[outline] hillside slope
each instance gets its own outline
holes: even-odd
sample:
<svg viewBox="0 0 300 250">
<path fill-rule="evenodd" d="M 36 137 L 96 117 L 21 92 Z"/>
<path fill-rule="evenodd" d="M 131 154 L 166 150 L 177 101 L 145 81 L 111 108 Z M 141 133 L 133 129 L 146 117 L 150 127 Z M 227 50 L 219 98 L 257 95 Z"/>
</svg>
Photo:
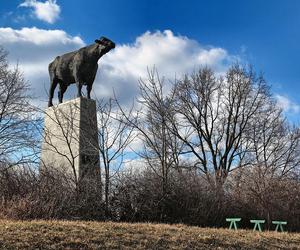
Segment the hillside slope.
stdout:
<svg viewBox="0 0 300 250">
<path fill-rule="evenodd" d="M 0 220 L 0 249 L 300 249 L 300 234 L 267 232 L 261 233 L 254 233 L 248 230 L 241 230 L 235 231 L 224 229 L 218 229 L 191 227 L 183 225 L 145 224 L 134 224 L 103 222 L 65 221 L 16 221 Z"/>
</svg>

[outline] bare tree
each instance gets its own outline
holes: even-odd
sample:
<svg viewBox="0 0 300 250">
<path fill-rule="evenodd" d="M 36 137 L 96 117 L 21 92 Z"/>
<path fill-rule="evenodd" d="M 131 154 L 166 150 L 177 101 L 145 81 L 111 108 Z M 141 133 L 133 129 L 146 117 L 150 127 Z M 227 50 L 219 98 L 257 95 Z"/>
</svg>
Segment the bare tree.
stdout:
<svg viewBox="0 0 300 250">
<path fill-rule="evenodd" d="M 202 69 L 198 72 L 186 77 L 182 80 L 177 82 L 175 88 L 176 102 L 174 108 L 177 115 L 170 118 L 170 128 L 173 134 L 183 141 L 186 146 L 186 152 L 189 152 L 196 160 L 195 167 L 205 174 L 210 184 L 218 189 L 222 187 L 230 171 L 234 169 L 248 165 L 249 161 L 248 153 L 252 152 L 251 144 L 248 139 L 248 131 L 254 123 L 259 123 L 255 119 L 258 113 L 264 115 L 264 106 L 269 97 L 268 88 L 264 80 L 261 76 L 257 77 L 251 69 L 247 70 L 237 64 L 229 69 L 224 77 L 217 77 L 211 69 L 207 68 Z"/>
<path fill-rule="evenodd" d="M 106 216 L 109 212 L 109 204 L 110 188 L 111 180 L 116 173 L 117 173 L 124 162 L 126 151 L 128 147 L 134 138 L 133 129 L 126 120 L 122 113 L 117 110 L 117 102 L 110 98 L 107 102 L 101 101 L 97 101 L 98 125 L 99 150 L 100 152 L 100 164 L 104 166 L 104 186 L 105 204 Z M 130 121 L 132 118 L 132 111 L 130 111 L 127 117 Z"/>
<path fill-rule="evenodd" d="M 269 105 L 266 105 L 264 115 L 257 115 L 255 120 L 261 121 L 252 125 L 248 135 L 251 140 L 254 150 L 253 156 L 256 156 L 253 160 L 253 165 L 259 167 L 262 175 L 267 175 L 281 177 L 287 176 L 300 165 L 300 133 L 299 128 L 291 126 L 285 119 L 281 109 L 277 107 L 276 102 L 270 101 Z"/>
<path fill-rule="evenodd" d="M 300 156 L 300 137 L 299 128 L 291 126 L 285 119 L 281 109 L 277 106 L 275 101 L 269 100 L 269 103 L 265 105 L 264 114 L 256 114 L 256 120 L 259 120 L 259 123 L 254 123 L 248 131 L 248 135 L 254 150 L 250 156 L 251 162 L 250 168 L 245 171 L 240 171 L 235 175 L 240 178 L 235 178 L 233 182 L 234 184 L 232 190 L 238 202 L 242 202 L 246 208 L 248 199 L 255 204 L 254 208 L 260 216 L 267 219 L 268 226 L 270 226 L 272 218 L 279 216 L 283 218 L 287 218 L 288 214 L 293 211 L 297 204 L 297 199 L 291 199 L 291 197 L 297 197 L 296 193 L 299 188 L 299 184 L 295 178 L 299 170 Z"/>
<path fill-rule="evenodd" d="M 174 103 L 174 92 L 168 92 L 166 89 L 167 86 L 164 78 L 161 78 L 155 68 L 148 70 L 148 77 L 146 81 L 142 79 L 139 81 L 140 95 L 138 102 L 143 106 L 139 113 L 140 118 L 134 126 L 139 132 L 140 139 L 143 141 L 144 148 L 140 154 L 141 157 L 146 160 L 147 164 L 158 176 L 162 182 L 162 194 L 166 194 L 168 183 L 168 177 L 172 169 L 179 169 L 180 161 L 179 157 L 182 152 L 183 144 L 169 129 L 170 126 L 168 117 L 169 118 L 174 116 L 173 101 Z"/>
<path fill-rule="evenodd" d="M 34 160 L 34 153 L 32 149 L 36 144 L 35 131 L 33 128 L 33 112 L 34 110 L 30 102 L 29 88 L 22 75 L 17 65 L 13 70 L 9 65 L 7 59 L 7 54 L 3 48 L 0 48 L 0 169 L 9 167 L 29 162 Z"/>
<path fill-rule="evenodd" d="M 135 149 L 135 152 L 145 163 L 146 170 L 141 171 L 141 175 L 145 175 L 145 181 L 144 186 L 139 188 L 148 190 L 155 186 L 152 192 L 155 193 L 149 201 L 144 200 L 145 209 L 147 204 L 156 208 L 152 211 L 162 220 L 166 220 L 168 213 L 173 209 L 170 201 L 172 190 L 172 173 L 177 173 L 181 171 L 180 155 L 183 148 L 183 142 L 176 137 L 169 129 L 170 124 L 168 118 L 174 115 L 172 106 L 174 99 L 173 92 L 168 91 L 168 86 L 163 78 L 161 78 L 155 68 L 148 70 L 148 75 L 147 79 L 140 79 L 139 84 L 139 94 L 137 102 L 139 108 L 136 113 L 135 119 L 129 119 L 120 106 L 120 108 L 128 123 L 134 128 L 137 133 L 137 138 L 140 142 L 139 147 Z M 146 184 L 149 181 L 153 183 L 150 185 Z M 152 180 L 146 180 L 150 178 Z"/>
<path fill-rule="evenodd" d="M 59 107 L 53 107 L 45 112 L 45 124 L 47 124 L 42 131 L 43 135 L 43 142 L 41 162 L 41 174 L 49 175 L 49 172 L 57 172 L 58 175 L 66 176 L 67 182 L 71 181 L 77 190 L 79 189 L 79 179 L 77 165 L 78 165 L 80 153 L 79 148 L 79 130 L 80 108 L 75 104 L 70 104 L 63 110 Z"/>
</svg>

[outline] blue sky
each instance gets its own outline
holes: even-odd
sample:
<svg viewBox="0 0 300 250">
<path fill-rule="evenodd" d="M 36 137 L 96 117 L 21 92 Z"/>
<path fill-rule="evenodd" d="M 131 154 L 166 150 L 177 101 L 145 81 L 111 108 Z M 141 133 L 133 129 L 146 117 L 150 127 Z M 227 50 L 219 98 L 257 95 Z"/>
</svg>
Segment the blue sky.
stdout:
<svg viewBox="0 0 300 250">
<path fill-rule="evenodd" d="M 223 71 L 229 63 L 238 58 L 245 62 L 253 64 L 256 69 L 263 72 L 267 80 L 272 86 L 272 90 L 284 108 L 290 120 L 299 124 L 300 110 L 300 72 L 299 68 L 300 42 L 300 1 L 295 0 L 235 1 L 178 1 L 156 0 L 148 1 L 126 0 L 95 1 L 89 0 L 82 1 L 60 0 L 55 1 L 13 0 L 0 0 L 0 41 L 11 53 L 11 60 L 24 66 L 25 75 L 39 94 L 47 87 L 47 64 L 57 55 L 80 47 L 86 44 L 92 43 L 94 39 L 104 35 L 116 42 L 119 48 L 104 58 L 101 73 L 101 61 L 96 86 L 95 95 L 103 96 L 111 94 L 111 85 L 123 94 L 122 99 L 126 99 L 125 95 L 135 94 L 137 78 L 142 75 L 147 66 L 159 65 L 163 74 L 172 77 L 172 68 L 180 74 L 207 63 L 218 71 Z M 42 43 L 49 33 L 49 41 Z M 39 100 L 44 100 L 44 94 L 40 94 Z M 169 55 L 165 50 L 171 46 Z M 41 39 L 37 39 L 39 34 L 43 34 Z M 182 72 L 179 65 L 183 65 Z M 41 53 L 48 49 L 47 53 Z M 130 58 L 128 64 L 126 58 Z"/>
</svg>

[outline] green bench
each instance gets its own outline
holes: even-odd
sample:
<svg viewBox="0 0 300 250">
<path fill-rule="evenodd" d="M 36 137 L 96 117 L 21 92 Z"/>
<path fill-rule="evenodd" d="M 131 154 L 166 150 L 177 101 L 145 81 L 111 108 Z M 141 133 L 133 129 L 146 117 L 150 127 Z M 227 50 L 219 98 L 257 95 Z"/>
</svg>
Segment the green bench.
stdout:
<svg viewBox="0 0 300 250">
<path fill-rule="evenodd" d="M 261 225 L 262 224 L 266 223 L 265 222 L 265 220 L 250 220 L 251 223 L 254 223 L 254 226 L 253 231 L 256 231 L 258 227 L 259 232 L 262 232 Z"/>
<path fill-rule="evenodd" d="M 287 221 L 272 221 L 272 224 L 276 225 L 275 231 L 278 232 L 278 228 L 280 228 L 281 232 L 284 232 L 283 227 L 283 225 L 287 225 Z"/>
<path fill-rule="evenodd" d="M 241 218 L 226 218 L 226 222 L 230 222 L 229 230 L 230 228 L 231 230 L 233 226 L 236 231 L 237 229 L 237 222 L 240 222 L 241 220 Z"/>
</svg>

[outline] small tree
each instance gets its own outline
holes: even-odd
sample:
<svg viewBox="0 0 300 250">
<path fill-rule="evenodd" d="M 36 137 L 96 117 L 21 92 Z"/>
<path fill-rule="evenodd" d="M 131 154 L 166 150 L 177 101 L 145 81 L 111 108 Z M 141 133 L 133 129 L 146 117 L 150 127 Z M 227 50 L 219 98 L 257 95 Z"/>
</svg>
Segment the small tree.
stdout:
<svg viewBox="0 0 300 250">
<path fill-rule="evenodd" d="M 155 68 L 153 70 L 149 71 L 147 80 L 140 79 L 139 84 L 140 92 L 139 103 L 144 107 L 140 111 L 140 118 L 134 126 L 139 132 L 139 135 L 144 144 L 144 148 L 140 155 L 146 160 L 147 164 L 158 176 L 161 180 L 162 195 L 165 195 L 168 187 L 168 177 L 172 169 L 179 169 L 180 161 L 179 157 L 182 152 L 183 144 L 170 130 L 170 119 L 167 119 L 174 116 L 174 111 L 173 107 L 174 97 L 173 92 L 168 93 L 165 88 L 166 86 L 164 78 L 161 78 Z"/>
<path fill-rule="evenodd" d="M 147 79 L 140 79 L 139 84 L 139 94 L 137 102 L 140 108 L 137 112 L 135 119 L 130 119 L 120 107 L 127 121 L 137 132 L 137 138 L 141 141 L 141 146 L 134 152 L 145 161 L 145 165 L 149 174 L 156 176 L 156 189 L 152 191 L 156 194 L 157 198 L 154 202 L 159 211 L 159 215 L 161 219 L 167 217 L 168 209 L 168 197 L 171 192 L 171 182 L 169 179 L 173 171 L 180 171 L 180 155 L 182 152 L 183 146 L 183 142 L 174 135 L 169 128 L 170 126 L 170 117 L 174 116 L 173 101 L 174 103 L 174 93 L 167 90 L 167 86 L 164 79 L 160 77 L 156 69 L 154 67 L 152 70 L 148 70 L 148 75 Z"/>
<path fill-rule="evenodd" d="M 132 141 L 134 137 L 133 132 L 133 127 L 129 125 L 122 113 L 117 110 L 117 103 L 112 99 L 110 99 L 106 102 L 97 101 L 98 125 L 99 150 L 100 152 L 100 163 L 104 168 L 104 184 L 105 206 L 106 215 L 108 216 L 109 212 L 109 204 L 110 190 L 111 178 L 117 173 L 121 166 L 123 166 L 125 154 L 128 147 Z M 127 116 L 130 121 L 132 116 L 131 110 Z"/>
<path fill-rule="evenodd" d="M 51 161 L 54 162 L 50 164 L 43 162 L 43 156 L 41 161 L 41 174 L 47 175 L 56 173 L 59 175 L 66 177 L 66 182 L 71 182 L 75 186 L 75 190 L 79 191 L 79 183 L 80 177 L 78 176 L 77 163 L 79 160 L 79 145 L 80 141 L 79 134 L 80 127 L 79 122 L 79 118 L 80 108 L 75 104 L 71 104 L 63 110 L 58 107 L 53 107 L 44 114 L 48 124 L 42 131 L 43 135 L 43 142 L 42 155 L 51 153 Z M 57 161 L 63 163 L 59 166 Z M 45 157 L 48 162 L 50 157 Z"/>
<path fill-rule="evenodd" d="M 297 213 L 295 208 L 299 202 L 297 198 L 297 193 L 299 189 L 299 183 L 295 178 L 299 170 L 300 156 L 300 137 L 299 128 L 293 127 L 285 120 L 281 109 L 277 106 L 275 101 L 270 100 L 265 106 L 263 114 L 257 114 L 255 121 L 260 121 L 253 123 L 248 131 L 248 135 L 253 151 L 250 155 L 251 163 L 247 169 L 242 170 L 235 174 L 231 191 L 238 203 L 241 203 L 244 209 L 248 207 L 259 216 L 267 219 L 268 226 L 271 227 L 271 220 L 279 217 L 283 219 L 287 219 L 291 213 Z M 251 206 L 248 205 L 251 200 Z"/>
<path fill-rule="evenodd" d="M 34 110 L 30 103 L 31 98 L 30 98 L 28 86 L 23 77 L 17 65 L 14 69 L 11 69 L 7 60 L 7 54 L 4 49 L 0 47 L 0 170 L 6 168 L 20 164 L 27 163 L 34 160 L 34 153 L 33 149 L 36 144 L 33 120 L 33 112 Z"/>
</svg>

